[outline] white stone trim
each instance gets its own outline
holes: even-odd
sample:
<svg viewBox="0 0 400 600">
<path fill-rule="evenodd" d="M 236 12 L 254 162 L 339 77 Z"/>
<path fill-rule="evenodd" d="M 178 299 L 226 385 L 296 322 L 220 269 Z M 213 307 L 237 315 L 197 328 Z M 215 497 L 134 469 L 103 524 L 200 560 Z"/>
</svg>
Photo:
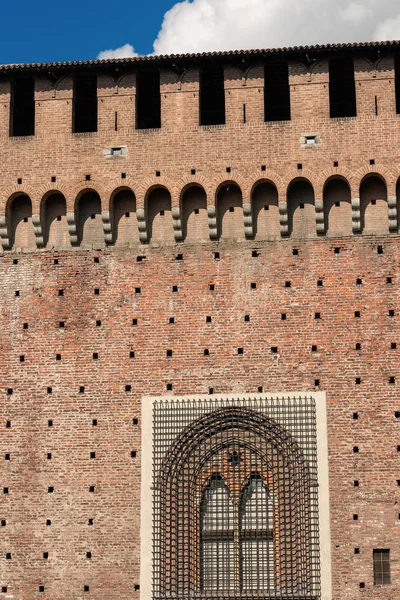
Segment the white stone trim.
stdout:
<svg viewBox="0 0 400 600">
<path fill-rule="evenodd" d="M 153 404 L 157 401 L 182 401 L 211 400 L 215 402 L 221 401 L 221 407 L 236 399 L 245 400 L 294 399 L 292 398 L 306 397 L 315 399 L 316 410 L 318 484 L 321 584 L 321 600 L 332 600 L 331 548 L 330 531 L 329 485 L 327 429 L 326 392 L 286 392 L 270 394 L 241 394 L 235 393 L 227 394 L 174 396 L 142 397 L 142 438 L 141 531 L 140 580 L 140 600 L 152 600 L 152 525 L 153 503 L 152 477 L 153 435 Z"/>
</svg>

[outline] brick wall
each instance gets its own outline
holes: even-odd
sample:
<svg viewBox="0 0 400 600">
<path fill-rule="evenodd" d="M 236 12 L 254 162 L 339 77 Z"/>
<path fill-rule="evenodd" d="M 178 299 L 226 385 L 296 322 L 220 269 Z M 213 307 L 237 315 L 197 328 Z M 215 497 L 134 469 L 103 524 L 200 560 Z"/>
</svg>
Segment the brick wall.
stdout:
<svg viewBox="0 0 400 600">
<path fill-rule="evenodd" d="M 385 59 L 375 68 L 360 60 L 356 64 L 358 116 L 352 119 L 329 120 L 327 63 L 320 62 L 311 71 L 299 62 L 290 66 L 292 121 L 283 123 L 263 123 L 263 70 L 256 66 L 245 78 L 231 67 L 225 73 L 227 125 L 198 127 L 198 71 L 192 68 L 180 82 L 170 73 L 162 73 L 162 129 L 135 131 L 135 75 L 127 74 L 117 83 L 103 75 L 99 81 L 99 131 L 95 134 L 71 134 L 72 78 L 68 76 L 53 84 L 43 78 L 36 81 L 36 135 L 31 138 L 9 138 L 9 84 L 0 84 L 0 207 L 3 254 L 0 260 L 0 442 L 2 454 L 0 501 L 0 585 L 8 590 L 0 595 L 17 599 L 52 598 L 138 599 L 140 526 L 140 403 L 142 395 L 177 393 L 271 392 L 318 389 L 327 391 L 332 544 L 333 600 L 400 598 L 398 543 L 400 479 L 398 446 L 400 442 L 399 368 L 398 345 L 399 252 L 396 188 L 400 167 L 397 157 L 399 130 L 394 100 L 393 60 Z M 374 589 L 372 575 L 372 548 L 391 548 L 393 585 Z M 128 157 L 103 158 L 105 147 L 128 145 Z M 319 133 L 322 144 L 307 149 L 301 146 L 302 133 Z M 150 242 L 139 246 L 139 233 Z M 322 223 L 324 234 L 317 236 L 317 225 Z M 248 122 L 242 122 L 244 102 Z M 375 117 L 375 95 L 380 105 Z M 118 132 L 113 128 L 118 111 Z M 278 347 L 278 360 L 270 350 Z"/>
</svg>

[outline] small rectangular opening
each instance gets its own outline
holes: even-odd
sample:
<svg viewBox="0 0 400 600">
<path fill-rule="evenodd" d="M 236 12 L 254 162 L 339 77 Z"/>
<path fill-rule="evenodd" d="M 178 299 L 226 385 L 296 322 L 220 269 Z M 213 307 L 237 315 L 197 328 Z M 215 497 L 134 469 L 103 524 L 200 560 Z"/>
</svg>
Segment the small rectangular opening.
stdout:
<svg viewBox="0 0 400 600">
<path fill-rule="evenodd" d="M 266 63 L 265 68 L 264 114 L 265 121 L 281 121 L 290 120 L 291 116 L 290 105 L 290 95 L 289 78 L 288 63 L 285 61 Z"/>
<path fill-rule="evenodd" d="M 225 124 L 225 101 L 224 78 L 224 70 L 223 66 L 217 65 L 202 67 L 200 74 L 200 125 L 206 125 Z"/>
<path fill-rule="evenodd" d="M 329 64 L 329 83 L 330 105 L 330 118 L 353 117 L 357 115 L 356 106 L 356 95 L 354 73 L 354 63 L 352 57 L 337 58 L 330 59 Z"/>
<path fill-rule="evenodd" d="M 374 580 L 374 585 L 388 585 L 391 583 L 390 572 L 390 549 L 373 549 L 373 558 Z"/>
<path fill-rule="evenodd" d="M 97 76 L 92 74 L 76 74 L 74 80 L 73 113 L 73 133 L 97 132 L 98 105 L 97 100 Z"/>
<path fill-rule="evenodd" d="M 158 70 L 142 71 L 137 73 L 136 82 L 136 125 L 137 129 L 152 129 L 161 127 L 161 107 L 160 84 L 160 74 Z"/>
<path fill-rule="evenodd" d="M 30 136 L 35 134 L 35 102 L 34 98 L 35 82 L 33 78 L 22 78 L 13 82 L 11 90 L 10 132 L 10 136 Z"/>
</svg>

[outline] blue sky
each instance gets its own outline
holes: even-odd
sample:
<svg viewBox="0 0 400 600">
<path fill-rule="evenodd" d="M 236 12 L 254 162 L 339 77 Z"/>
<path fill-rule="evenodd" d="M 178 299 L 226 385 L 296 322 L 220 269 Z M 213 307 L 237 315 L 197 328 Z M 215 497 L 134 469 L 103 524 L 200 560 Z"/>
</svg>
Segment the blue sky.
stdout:
<svg viewBox="0 0 400 600">
<path fill-rule="evenodd" d="M 69 0 L 65 2 L 45 0 L 4 0 L 2 6 L 2 26 L 0 40 L 0 63 L 41 62 L 95 59 L 102 51 L 102 58 L 108 58 L 152 53 L 161 54 L 256 48 L 265 48 L 324 43 L 400 39 L 400 0 L 284 0 Z"/>
<path fill-rule="evenodd" d="M 99 52 L 107 48 L 116 48 L 128 42 L 134 45 L 136 51 L 142 55 L 152 52 L 154 40 L 161 27 L 164 14 L 174 4 L 173 0 L 122 1 L 88 0 L 69 0 L 65 2 L 56 2 L 48 0 L 38 0 L 34 2 L 26 0 L 2 2 L 2 24 L 0 40 L 0 63 L 39 62 L 95 59 Z"/>
</svg>

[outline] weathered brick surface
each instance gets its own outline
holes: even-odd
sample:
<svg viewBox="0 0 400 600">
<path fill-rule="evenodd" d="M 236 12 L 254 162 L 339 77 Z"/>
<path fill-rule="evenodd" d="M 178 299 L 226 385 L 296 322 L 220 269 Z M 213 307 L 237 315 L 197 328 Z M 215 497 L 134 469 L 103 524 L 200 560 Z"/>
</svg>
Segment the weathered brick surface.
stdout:
<svg viewBox="0 0 400 600">
<path fill-rule="evenodd" d="M 170 73 L 162 74 L 163 127 L 158 131 L 134 131 L 135 75 L 126 75 L 117 88 L 102 75 L 99 94 L 99 133 L 87 135 L 71 135 L 72 78 L 65 77 L 53 88 L 47 80 L 37 81 L 36 134 L 33 138 L 8 138 L 9 100 L 7 83 L 1 83 L 0 124 L 0 213 L 7 217 L 8 234 L 15 232 L 15 247 L 0 258 L 0 419 L 1 475 L 0 516 L 7 524 L 0 528 L 0 585 L 8 588 L 2 596 L 16 599 L 138 599 L 140 539 L 140 397 L 164 394 L 169 383 L 176 394 L 250 392 L 277 392 L 320 389 L 327 392 L 330 476 L 333 600 L 400 599 L 399 532 L 400 427 L 398 389 L 400 381 L 398 350 L 390 347 L 399 342 L 399 234 L 388 232 L 387 197 L 397 195 L 399 128 L 394 102 L 393 63 L 385 58 L 375 70 L 360 60 L 356 72 L 359 115 L 356 119 L 329 120 L 327 64 L 320 63 L 310 75 L 302 65 L 291 65 L 292 122 L 263 123 L 261 70 L 254 69 L 244 87 L 241 74 L 229 68 L 226 72 L 227 126 L 204 128 L 198 126 L 198 72 L 191 70 L 180 85 Z M 391 548 L 393 585 L 374 589 L 372 575 L 372 548 Z M 325 181 L 342 174 L 350 184 L 332 180 L 325 193 L 326 236 L 316 237 L 314 201 L 322 200 Z M 360 184 L 367 173 L 376 173 L 381 179 L 367 179 L 361 194 L 363 235 L 352 235 L 351 198 L 360 198 Z M 178 207 L 182 195 L 183 244 L 174 242 L 171 206 Z M 136 210 L 145 206 L 150 245 L 139 246 Z M 287 201 L 291 238 L 280 238 L 278 201 Z M 216 205 L 220 242 L 210 242 L 206 206 Z M 47 248 L 36 250 L 31 215 L 41 215 Z M 245 240 L 243 204 L 252 202 L 255 240 Z M 115 244 L 105 247 L 102 212 L 110 211 Z M 65 213 L 74 213 L 81 246 L 72 248 Z M 128 158 L 104 159 L 103 147 L 128 145 Z M 321 147 L 301 149 L 301 133 L 320 133 Z M 114 111 L 119 112 L 120 131 L 114 132 Z M 242 124 L 243 103 L 247 103 L 247 124 Z M 380 116 L 375 116 L 375 95 L 379 96 Z M 295 181 L 301 175 L 312 185 Z M 205 189 L 189 187 L 198 181 Z M 279 358 L 270 352 L 277 345 Z"/>
</svg>

